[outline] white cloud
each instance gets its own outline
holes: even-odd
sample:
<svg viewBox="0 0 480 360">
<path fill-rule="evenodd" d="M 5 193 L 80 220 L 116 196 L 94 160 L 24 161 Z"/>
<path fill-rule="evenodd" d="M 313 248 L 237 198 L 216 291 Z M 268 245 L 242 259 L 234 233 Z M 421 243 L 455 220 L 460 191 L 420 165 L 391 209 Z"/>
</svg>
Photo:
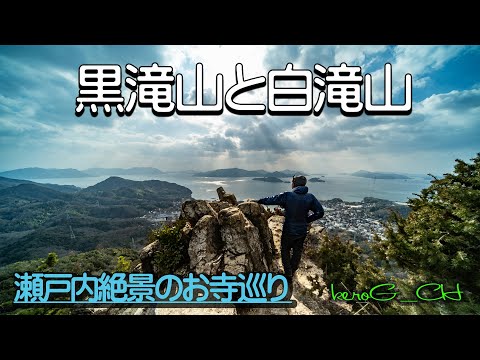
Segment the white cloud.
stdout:
<svg viewBox="0 0 480 360">
<path fill-rule="evenodd" d="M 387 158 L 395 158 L 409 169 L 431 166 L 432 171 L 438 170 L 445 163 L 443 155 L 455 153 L 460 154 L 477 152 L 480 141 L 480 125 L 478 118 L 480 111 L 480 88 L 433 95 L 414 105 L 414 112 L 408 116 L 379 117 L 363 116 L 356 118 L 348 118 L 338 115 L 321 116 L 318 118 L 308 117 L 305 122 L 285 131 L 285 136 L 296 144 L 304 156 L 310 159 L 322 159 L 326 156 L 335 160 L 345 169 L 355 170 L 369 162 L 374 170 L 393 170 L 398 169 L 398 163 L 387 162 Z M 432 159 L 431 152 L 438 154 L 434 162 L 422 162 L 422 157 Z M 358 159 L 350 166 L 348 161 L 342 160 L 342 156 Z"/>
<path fill-rule="evenodd" d="M 395 46 L 391 58 L 387 57 L 385 61 L 392 63 L 392 91 L 394 95 L 405 90 L 404 79 L 406 74 L 410 73 L 416 86 L 424 87 L 428 85 L 429 80 L 428 75 L 446 66 L 447 62 L 458 56 L 469 48 L 465 46 L 441 45 L 443 46 L 407 45 Z M 372 76 L 373 90 L 374 97 L 380 100 L 372 100 L 376 103 L 383 99 L 384 79 L 384 68 L 383 67 L 371 73 Z"/>
<path fill-rule="evenodd" d="M 216 86 L 216 78 L 217 74 L 222 74 L 224 79 L 224 94 L 232 86 L 236 83 L 235 74 L 235 67 L 237 63 L 243 64 L 244 75 L 246 79 L 262 76 L 267 76 L 268 70 L 263 63 L 268 47 L 258 45 L 254 46 L 244 45 L 238 46 L 224 45 L 222 46 L 212 45 L 206 46 L 168 46 L 162 47 L 162 56 L 166 64 L 171 65 L 175 74 L 181 73 L 183 75 L 185 84 L 191 84 L 183 87 L 186 94 L 190 89 L 195 87 L 195 69 L 197 63 L 202 63 L 204 75 L 204 88 L 214 90 Z M 256 98 L 266 100 L 266 95 L 259 91 Z"/>
<path fill-rule="evenodd" d="M 338 45 L 335 49 L 335 64 L 328 64 L 338 66 L 343 62 L 347 63 L 347 65 L 354 66 L 360 66 L 363 68 L 368 64 L 372 62 L 374 57 L 385 52 L 389 46 L 383 45 L 354 45 L 350 46 Z"/>
<path fill-rule="evenodd" d="M 383 65 L 387 60 L 393 64 L 393 92 L 403 91 L 403 78 L 406 73 L 413 74 L 414 88 L 421 88 L 430 96 L 414 105 L 413 113 L 406 117 L 382 117 L 364 116 L 356 118 L 343 117 L 338 108 L 325 108 L 320 116 L 241 116 L 230 114 L 226 108 L 221 116 L 187 116 L 175 114 L 169 117 L 157 117 L 147 108 L 137 107 L 132 116 L 106 118 L 101 115 L 93 119 L 87 111 L 80 119 L 74 116 L 75 97 L 78 93 L 76 73 L 78 65 L 62 68 L 56 63 L 38 65 L 0 54 L 0 78 L 6 80 L 15 76 L 16 90 L 0 96 L 0 135 L 5 153 L 4 159 L 20 159 L 32 166 L 45 166 L 46 156 L 53 156 L 48 166 L 55 166 L 55 161 L 63 161 L 65 165 L 81 167 L 102 166 L 159 165 L 163 168 L 187 168 L 206 169 L 231 166 L 268 169 L 295 168 L 318 171 L 335 169 L 346 171 L 362 168 L 384 170 L 401 165 L 407 168 L 438 166 L 446 161 L 441 156 L 450 152 L 462 154 L 473 148 L 480 132 L 478 124 L 480 89 L 450 91 L 440 94 L 431 86 L 437 72 L 445 70 L 451 60 L 467 53 L 470 48 L 458 46 L 308 46 L 163 46 L 158 48 L 159 64 L 172 66 L 175 74 L 182 73 L 185 78 L 185 97 L 195 89 L 195 63 L 203 62 L 205 91 L 213 95 L 217 73 L 224 74 L 224 94 L 235 82 L 235 65 L 242 62 L 246 79 L 259 76 L 268 77 L 268 70 L 284 68 L 289 61 L 297 68 L 313 70 L 315 62 L 327 66 L 337 66 L 341 63 L 372 68 L 373 83 L 383 92 Z M 86 49 L 92 64 L 97 58 L 110 56 L 119 63 L 128 57 L 125 53 L 116 60 L 118 48 L 111 55 L 109 47 Z M 236 99 L 267 104 L 267 87 L 240 96 Z M 136 65 L 148 65 L 155 60 L 150 54 Z M 24 147 L 34 144 L 30 153 Z M 16 81 L 22 75 L 25 82 Z M 374 103 L 379 98 L 374 91 Z"/>
</svg>

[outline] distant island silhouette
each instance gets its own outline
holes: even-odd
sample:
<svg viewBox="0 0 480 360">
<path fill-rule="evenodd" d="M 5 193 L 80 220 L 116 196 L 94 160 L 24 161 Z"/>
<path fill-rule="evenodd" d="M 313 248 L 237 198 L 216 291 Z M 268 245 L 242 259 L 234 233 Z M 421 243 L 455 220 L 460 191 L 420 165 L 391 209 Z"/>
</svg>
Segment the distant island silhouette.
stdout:
<svg viewBox="0 0 480 360">
<path fill-rule="evenodd" d="M 193 174 L 193 176 L 200 177 L 267 177 L 286 178 L 290 178 L 294 175 L 308 175 L 302 171 L 290 170 L 286 169 L 286 170 L 270 172 L 263 170 L 248 170 L 237 168 L 228 168 L 226 169 L 218 169 L 204 172 L 200 172 Z"/>
<path fill-rule="evenodd" d="M 353 176 L 366 178 L 383 179 L 410 179 L 410 177 L 404 175 L 392 173 L 380 172 L 373 172 L 362 170 L 350 174 Z"/>
<path fill-rule="evenodd" d="M 274 177 L 256 177 L 258 178 L 254 178 L 251 180 L 258 181 L 268 182 L 275 183 L 289 183 L 286 181 L 284 181 L 278 178 Z"/>
</svg>

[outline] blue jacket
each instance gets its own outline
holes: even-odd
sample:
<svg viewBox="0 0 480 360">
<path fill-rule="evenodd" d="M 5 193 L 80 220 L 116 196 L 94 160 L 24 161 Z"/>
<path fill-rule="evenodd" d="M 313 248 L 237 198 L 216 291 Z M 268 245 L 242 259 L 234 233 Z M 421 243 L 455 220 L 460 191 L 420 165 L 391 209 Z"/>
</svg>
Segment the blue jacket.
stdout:
<svg viewBox="0 0 480 360">
<path fill-rule="evenodd" d="M 263 198 L 258 200 L 258 204 L 271 205 L 279 205 L 285 209 L 285 220 L 283 228 L 283 232 L 290 235 L 305 235 L 308 231 L 308 223 L 312 222 L 323 217 L 324 215 L 324 209 L 320 203 L 313 194 L 308 193 L 308 187 L 304 186 L 298 186 L 290 192 L 285 192 L 274 196 Z M 308 216 L 310 210 L 314 213 Z"/>
</svg>

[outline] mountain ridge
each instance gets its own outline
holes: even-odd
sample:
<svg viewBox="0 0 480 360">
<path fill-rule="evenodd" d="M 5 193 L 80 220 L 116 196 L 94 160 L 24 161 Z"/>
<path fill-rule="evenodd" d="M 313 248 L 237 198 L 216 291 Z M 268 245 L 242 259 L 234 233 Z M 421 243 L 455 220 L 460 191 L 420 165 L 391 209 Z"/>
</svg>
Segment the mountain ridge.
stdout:
<svg viewBox="0 0 480 360">
<path fill-rule="evenodd" d="M 7 197 L 12 197 L 24 199 L 32 199 L 45 201 L 48 200 L 70 200 L 73 194 L 70 194 L 51 189 L 47 187 L 39 186 L 35 184 L 19 184 L 19 185 L 6 188 L 0 190 L 0 199 Z"/>
<path fill-rule="evenodd" d="M 9 178 L 0 176 L 0 190 L 3 189 L 16 186 L 23 184 L 33 184 L 44 187 L 52 189 L 58 191 L 68 193 L 74 193 L 82 189 L 73 185 L 64 185 L 52 184 L 46 183 L 46 184 L 34 182 L 29 180 L 17 179 Z"/>
<path fill-rule="evenodd" d="M 55 251 L 60 257 L 72 251 L 86 251 L 100 247 L 121 247 L 130 246 L 132 239 L 144 239 L 152 225 L 151 220 L 145 217 L 151 210 L 170 214 L 178 209 L 182 200 L 190 198 L 192 193 L 190 189 L 180 185 L 155 180 L 137 181 L 112 177 L 101 182 L 99 186 L 95 186 L 72 193 L 60 192 L 32 182 L 28 182 L 0 189 L 0 266 L 12 262 L 46 256 L 48 252 Z"/>
<path fill-rule="evenodd" d="M 138 181 L 134 180 L 126 179 L 116 176 L 112 176 L 94 185 L 90 186 L 86 188 L 80 192 L 85 193 L 100 191 L 112 191 L 119 190 L 135 186 L 144 190 L 149 189 L 159 190 L 161 188 L 168 187 L 171 189 L 185 190 L 191 193 L 190 189 L 178 184 L 165 181 L 157 180 L 148 180 Z"/>
</svg>

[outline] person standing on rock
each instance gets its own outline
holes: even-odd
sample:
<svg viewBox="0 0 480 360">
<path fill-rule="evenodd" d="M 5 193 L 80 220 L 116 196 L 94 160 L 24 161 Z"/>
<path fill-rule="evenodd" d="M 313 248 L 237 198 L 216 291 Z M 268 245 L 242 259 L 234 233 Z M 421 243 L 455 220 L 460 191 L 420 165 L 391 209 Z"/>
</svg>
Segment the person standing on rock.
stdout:
<svg viewBox="0 0 480 360">
<path fill-rule="evenodd" d="M 304 241 L 308 232 L 308 224 L 324 216 L 324 210 L 321 204 L 312 193 L 308 193 L 307 180 L 304 175 L 293 176 L 291 185 L 292 191 L 279 194 L 274 196 L 262 198 L 255 202 L 266 205 L 278 205 L 285 209 L 285 220 L 282 233 L 281 242 L 281 257 L 285 276 L 291 286 L 293 277 L 299 265 L 303 250 Z"/>
</svg>

